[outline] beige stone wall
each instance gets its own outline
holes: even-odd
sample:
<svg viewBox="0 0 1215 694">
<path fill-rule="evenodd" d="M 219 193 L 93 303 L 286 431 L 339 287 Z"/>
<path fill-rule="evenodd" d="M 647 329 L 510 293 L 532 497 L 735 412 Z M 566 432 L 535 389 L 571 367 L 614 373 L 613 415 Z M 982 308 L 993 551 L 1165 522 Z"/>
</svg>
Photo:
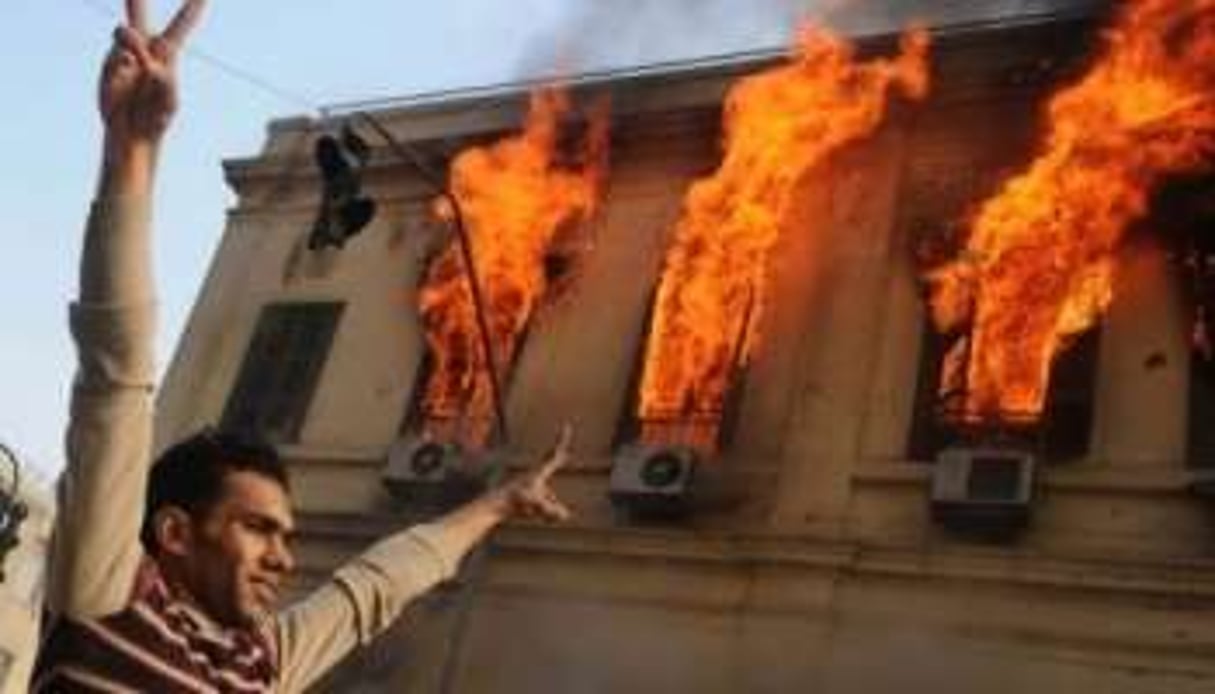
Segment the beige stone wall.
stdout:
<svg viewBox="0 0 1215 694">
<path fill-rule="evenodd" d="M 944 40 L 939 61 L 952 90 L 927 112 L 904 108 L 880 134 L 839 154 L 804 187 L 800 206 L 778 250 L 763 348 L 748 373 L 734 445 L 707 468 L 709 482 L 732 493 L 679 526 L 635 527 L 617 517 L 606 498 L 613 443 L 626 402 L 662 248 L 688 182 L 715 165 L 716 106 L 731 77 L 745 67 L 613 84 L 617 123 L 607 205 L 588 230 L 594 244 L 572 293 L 538 313 L 506 398 L 512 438 L 502 456 L 522 464 L 545 450 L 559 419 L 577 422 L 579 461 L 557 484 L 580 512 L 572 525 L 557 529 L 512 527 L 496 537 L 487 570 L 422 602 L 381 644 L 358 656 L 331 688 L 346 691 L 432 691 L 447 666 L 461 692 L 879 692 L 888 691 L 1201 692 L 1215 688 L 1215 568 L 1211 508 L 1187 492 L 1185 449 L 1188 355 L 1186 318 L 1161 248 L 1135 246 L 1120 260 L 1117 299 L 1102 329 L 1092 444 L 1086 458 L 1043 470 L 1031 528 L 1014 544 L 976 544 L 946 533 L 929 518 L 928 467 L 906 455 L 924 319 L 906 218 L 910 181 L 921 164 L 964 178 L 975 166 L 966 142 L 1032 132 L 1033 93 L 1016 79 L 1017 57 L 1059 38 L 1049 29 Z M 276 299 L 337 298 L 349 303 L 299 441 L 288 447 L 303 524 L 301 590 L 366 543 L 412 519 L 382 492 L 377 477 L 413 389 L 422 345 L 412 301 L 423 258 L 445 232 L 424 220 L 425 190 L 408 170 L 380 156 L 369 185 L 386 211 L 343 252 L 316 256 L 301 251 L 318 188 L 306 154 L 315 124 L 286 120 L 273 127 L 263 156 L 228 166 L 239 200 L 161 394 L 158 421 L 161 443 L 219 418 L 261 306 Z M 518 95 L 408 108 L 381 114 L 399 135 L 436 154 L 518 123 Z M 467 621 L 457 629 L 457 604 L 474 594 Z"/>
</svg>

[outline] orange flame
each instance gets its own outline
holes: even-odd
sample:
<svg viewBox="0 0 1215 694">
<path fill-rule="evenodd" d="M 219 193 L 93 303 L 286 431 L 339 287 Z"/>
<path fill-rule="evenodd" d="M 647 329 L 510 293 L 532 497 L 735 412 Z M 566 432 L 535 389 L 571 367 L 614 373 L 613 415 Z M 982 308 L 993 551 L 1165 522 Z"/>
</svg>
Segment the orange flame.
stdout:
<svg viewBox="0 0 1215 694">
<path fill-rule="evenodd" d="M 1034 163 L 978 208 L 961 255 L 929 274 L 933 316 L 941 331 L 968 330 L 963 349 L 954 351 L 953 360 L 966 359 L 956 380 L 966 398 L 960 413 L 969 418 L 1039 417 L 1044 407 L 1052 362 L 1074 336 L 1093 326 L 1111 302 L 1114 254 L 1128 227 L 1146 212 L 1152 190 L 1164 177 L 1191 172 L 1209 165 L 1215 149 L 1215 0 L 1139 0 L 1125 4 L 1113 29 L 1106 34 L 1103 54 L 1079 82 L 1057 94 L 1049 103 L 1049 130 Z"/>
<path fill-rule="evenodd" d="M 757 343 L 770 255 L 801 180 L 834 153 L 874 131 L 884 120 L 889 93 L 897 90 L 912 98 L 921 98 L 927 90 L 928 35 L 916 30 L 904 36 L 900 58 L 858 63 L 853 46 L 817 27 L 803 26 L 787 63 L 742 80 L 731 89 L 724 106 L 724 160 L 715 173 L 694 183 L 686 197 L 660 281 L 640 388 L 639 416 L 642 421 L 713 418 L 720 413 L 732 370 L 746 364 Z"/>
<path fill-rule="evenodd" d="M 571 253 L 553 246 L 594 213 L 605 171 L 608 122 L 606 108 L 595 109 L 574 154 L 563 140 L 563 124 L 572 110 L 566 94 L 553 88 L 534 92 L 523 132 L 489 146 L 466 149 L 451 164 L 450 189 L 458 200 L 469 236 L 474 266 L 480 283 L 495 362 L 500 371 L 511 362 L 521 332 L 550 287 L 545 265 L 551 256 Z M 419 293 L 420 315 L 433 363 L 421 406 L 430 424 L 454 425 L 455 431 L 441 432 L 478 445 L 485 441 L 493 411 L 492 393 L 472 296 L 457 238 L 453 239 L 430 265 Z M 435 209 L 441 217 L 451 217 L 452 211 L 439 201 Z"/>
</svg>

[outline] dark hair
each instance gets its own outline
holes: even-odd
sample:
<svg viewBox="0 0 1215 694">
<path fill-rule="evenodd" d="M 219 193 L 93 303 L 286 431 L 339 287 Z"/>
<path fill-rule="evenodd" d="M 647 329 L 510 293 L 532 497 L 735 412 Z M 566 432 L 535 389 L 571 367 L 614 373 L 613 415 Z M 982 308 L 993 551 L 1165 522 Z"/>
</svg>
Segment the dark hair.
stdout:
<svg viewBox="0 0 1215 694">
<path fill-rule="evenodd" d="M 163 452 L 153 465 L 150 472 L 140 538 L 146 550 L 152 553 L 157 548 L 152 520 L 160 509 L 170 506 L 179 507 L 196 517 L 205 513 L 222 496 L 224 479 L 230 473 L 241 471 L 255 472 L 279 483 L 284 490 L 290 490 L 287 469 L 273 447 L 262 441 L 246 436 L 207 428 L 175 444 Z"/>
</svg>

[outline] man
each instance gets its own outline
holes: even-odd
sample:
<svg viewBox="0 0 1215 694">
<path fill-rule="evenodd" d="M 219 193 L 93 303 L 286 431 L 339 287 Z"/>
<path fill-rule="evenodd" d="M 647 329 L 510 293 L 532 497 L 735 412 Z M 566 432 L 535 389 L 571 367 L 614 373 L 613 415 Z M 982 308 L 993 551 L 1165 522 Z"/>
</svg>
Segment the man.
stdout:
<svg viewBox="0 0 1215 694">
<path fill-rule="evenodd" d="M 511 481 L 437 521 L 388 537 L 342 568 L 313 594 L 281 614 L 272 611 L 283 581 L 294 565 L 288 543 L 293 527 L 284 468 L 272 449 L 207 431 L 168 449 L 148 473 L 151 442 L 153 296 L 150 277 L 150 202 L 159 147 L 177 106 L 175 60 L 202 10 L 204 0 L 186 0 L 162 34 L 149 32 L 144 0 L 126 0 L 127 24 L 118 28 L 100 79 L 99 102 L 105 133 L 100 180 L 83 243 L 79 299 L 70 309 L 79 358 L 67 442 L 68 466 L 61 481 L 59 515 L 51 551 L 47 634 L 40 655 L 33 689 L 40 691 L 266 692 L 303 690 L 355 646 L 367 642 L 391 624 L 409 600 L 451 575 L 462 557 L 498 523 L 516 516 L 563 520 L 569 513 L 549 489 L 549 479 L 568 458 L 568 427 L 551 458 L 531 473 Z"/>
</svg>

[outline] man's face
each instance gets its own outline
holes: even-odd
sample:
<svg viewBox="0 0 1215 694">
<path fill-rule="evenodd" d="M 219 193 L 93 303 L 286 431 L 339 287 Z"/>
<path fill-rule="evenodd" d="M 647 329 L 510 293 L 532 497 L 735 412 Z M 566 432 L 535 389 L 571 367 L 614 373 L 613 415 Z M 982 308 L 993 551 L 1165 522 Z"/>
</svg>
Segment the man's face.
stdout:
<svg viewBox="0 0 1215 694">
<path fill-rule="evenodd" d="M 193 550 L 184 560 L 187 586 L 204 609 L 214 618 L 227 625 L 249 625 L 274 610 L 285 578 L 295 564 L 288 545 L 294 526 L 287 493 L 276 480 L 254 472 L 237 471 L 226 474 L 222 496 L 206 514 L 195 522 Z"/>
</svg>

